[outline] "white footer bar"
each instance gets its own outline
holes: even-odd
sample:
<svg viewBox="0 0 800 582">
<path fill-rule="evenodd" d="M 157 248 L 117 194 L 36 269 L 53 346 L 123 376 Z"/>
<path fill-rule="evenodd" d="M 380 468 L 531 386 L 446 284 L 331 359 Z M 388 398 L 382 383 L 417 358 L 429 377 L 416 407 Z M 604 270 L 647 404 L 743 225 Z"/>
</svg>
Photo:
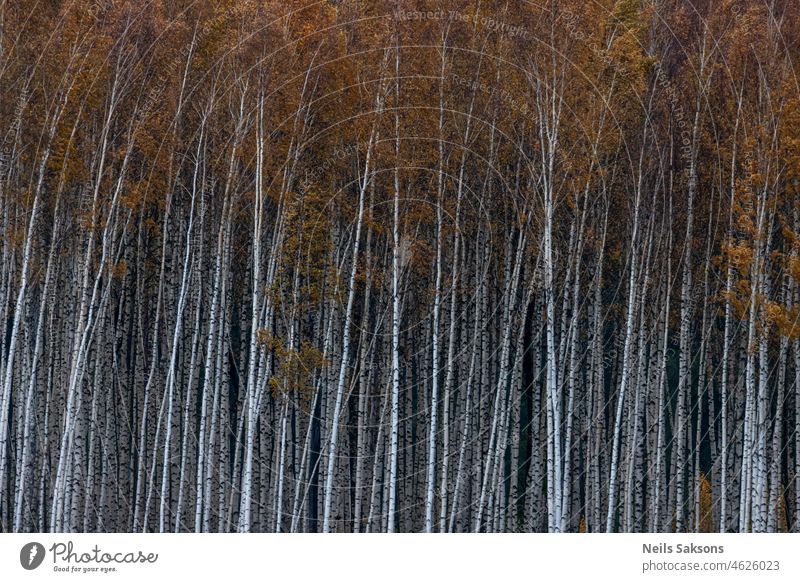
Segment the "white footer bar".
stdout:
<svg viewBox="0 0 800 582">
<path fill-rule="evenodd" d="M 550 580 L 759 580 L 800 580 L 800 534 L 741 535 L 737 534 L 464 534 L 456 535 L 424 534 L 324 535 L 306 534 L 0 534 L 0 580 L 100 580 L 112 582 L 151 580 L 284 580 L 337 582 L 392 581 Z"/>
</svg>

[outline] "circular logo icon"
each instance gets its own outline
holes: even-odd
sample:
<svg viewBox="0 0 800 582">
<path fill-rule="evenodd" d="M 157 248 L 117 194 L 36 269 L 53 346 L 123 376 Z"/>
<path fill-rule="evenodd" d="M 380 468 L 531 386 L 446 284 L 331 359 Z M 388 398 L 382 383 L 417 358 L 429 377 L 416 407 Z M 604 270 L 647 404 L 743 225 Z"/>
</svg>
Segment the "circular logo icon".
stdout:
<svg viewBox="0 0 800 582">
<path fill-rule="evenodd" d="M 23 568 L 27 570 L 33 570 L 40 566 L 45 557 L 45 549 L 43 545 L 37 542 L 30 542 L 23 546 L 20 552 L 20 562 Z"/>
</svg>

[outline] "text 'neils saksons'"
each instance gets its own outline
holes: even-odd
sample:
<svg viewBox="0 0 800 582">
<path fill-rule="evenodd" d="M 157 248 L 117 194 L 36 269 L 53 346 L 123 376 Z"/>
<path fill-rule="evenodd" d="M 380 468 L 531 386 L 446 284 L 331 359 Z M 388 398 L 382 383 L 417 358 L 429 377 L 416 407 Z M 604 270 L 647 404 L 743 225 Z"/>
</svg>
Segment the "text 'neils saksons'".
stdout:
<svg viewBox="0 0 800 582">
<path fill-rule="evenodd" d="M 683 545 L 679 544 L 673 545 L 664 543 L 658 544 L 643 544 L 643 553 L 676 553 L 680 554 L 695 553 L 716 553 L 720 554 L 724 553 L 724 547 L 721 545 L 717 546 L 713 545 L 697 545 L 693 544 Z"/>
</svg>

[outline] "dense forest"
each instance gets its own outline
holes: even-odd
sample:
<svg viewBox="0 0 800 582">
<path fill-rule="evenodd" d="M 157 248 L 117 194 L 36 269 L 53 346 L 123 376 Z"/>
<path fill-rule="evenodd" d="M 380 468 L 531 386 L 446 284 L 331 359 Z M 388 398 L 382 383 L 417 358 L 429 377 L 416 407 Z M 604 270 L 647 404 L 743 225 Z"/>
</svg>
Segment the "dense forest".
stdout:
<svg viewBox="0 0 800 582">
<path fill-rule="evenodd" d="M 794 0 L 447 0 L 1 0 L 0 13 L 0 531 L 102 532 L 591 532 L 800 531 L 800 84 L 800 5 Z"/>
</svg>

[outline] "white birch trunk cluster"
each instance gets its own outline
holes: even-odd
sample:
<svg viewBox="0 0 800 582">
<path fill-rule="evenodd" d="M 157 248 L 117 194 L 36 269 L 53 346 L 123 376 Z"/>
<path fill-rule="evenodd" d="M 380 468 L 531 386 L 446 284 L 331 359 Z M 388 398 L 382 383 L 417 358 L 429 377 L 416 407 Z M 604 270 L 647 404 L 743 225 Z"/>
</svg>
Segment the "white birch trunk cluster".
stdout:
<svg viewBox="0 0 800 582">
<path fill-rule="evenodd" d="M 224 8 L 210 2 L 176 15 L 162 2 L 147 16 L 130 0 L 110 9 L 60 5 L 28 19 L 22 8 L 0 5 L 0 481 L 0 531 L 273 532 L 798 531 L 800 520 L 800 100 L 782 81 L 800 60 L 777 40 L 800 27 L 796 8 L 777 18 L 753 11 L 691 21 L 679 50 L 659 17 L 630 0 L 593 15 L 492 2 L 481 8 L 497 22 L 517 23 L 524 36 L 465 17 L 473 4 L 457 1 L 450 16 L 415 18 L 424 2 L 319 3 L 290 17 L 280 1 Z M 739 52 L 735 34 L 759 46 L 753 54 Z"/>
</svg>

